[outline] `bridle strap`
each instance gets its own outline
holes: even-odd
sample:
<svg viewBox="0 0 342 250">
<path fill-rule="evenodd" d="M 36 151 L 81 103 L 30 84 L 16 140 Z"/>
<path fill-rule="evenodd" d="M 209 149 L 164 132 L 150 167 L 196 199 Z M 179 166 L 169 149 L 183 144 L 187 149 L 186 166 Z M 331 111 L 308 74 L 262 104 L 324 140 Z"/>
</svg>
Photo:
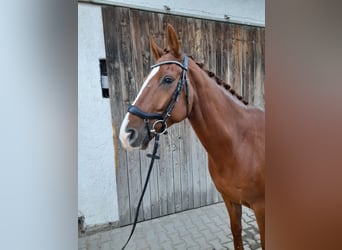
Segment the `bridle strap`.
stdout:
<svg viewBox="0 0 342 250">
<path fill-rule="evenodd" d="M 148 130 L 149 138 L 151 139 L 150 133 L 160 133 L 153 127 L 150 131 L 148 128 L 148 124 L 149 120 L 158 120 L 162 127 L 166 129 L 166 123 L 170 116 L 178 100 L 184 85 L 185 85 L 185 91 L 187 111 L 187 116 L 189 116 L 190 109 L 189 106 L 189 90 L 188 83 L 186 78 L 186 74 L 188 67 L 188 55 L 184 54 L 183 64 L 177 61 L 170 60 L 161 62 L 151 66 L 151 69 L 161 65 L 171 64 L 175 64 L 181 68 L 182 68 L 182 73 L 175 90 L 172 95 L 170 100 L 166 106 L 162 114 L 154 113 L 148 113 L 143 111 L 134 105 L 130 105 L 128 108 L 128 112 L 133 114 L 145 120 L 146 126 Z M 164 129 L 162 133 L 167 132 Z"/>
<path fill-rule="evenodd" d="M 188 84 L 186 78 L 186 74 L 188 67 L 188 57 L 185 53 L 184 55 L 183 64 L 177 61 L 170 60 L 161 62 L 151 66 L 151 68 L 154 68 L 161 65 L 170 64 L 175 64 L 180 67 L 182 68 L 182 73 L 180 79 L 174 92 L 170 100 L 163 113 L 164 116 L 167 120 L 169 116 L 170 116 L 176 102 L 177 102 L 184 84 L 185 86 L 186 97 L 187 105 L 187 117 L 189 114 L 189 105 Z"/>
<path fill-rule="evenodd" d="M 185 55 L 184 58 L 184 64 L 180 63 L 181 62 L 171 60 L 165 61 L 152 65 L 151 68 L 154 68 L 161 65 L 170 64 L 175 64 L 182 68 L 183 70 L 187 71 L 187 62 L 185 64 L 185 60 L 187 61 L 188 59 L 187 55 Z"/>
<path fill-rule="evenodd" d="M 138 116 L 139 117 L 143 119 L 148 119 L 146 120 L 152 119 L 163 120 L 163 116 L 161 114 L 155 113 L 147 113 L 143 111 L 136 106 L 132 105 L 131 104 L 128 108 L 128 112 Z"/>
</svg>

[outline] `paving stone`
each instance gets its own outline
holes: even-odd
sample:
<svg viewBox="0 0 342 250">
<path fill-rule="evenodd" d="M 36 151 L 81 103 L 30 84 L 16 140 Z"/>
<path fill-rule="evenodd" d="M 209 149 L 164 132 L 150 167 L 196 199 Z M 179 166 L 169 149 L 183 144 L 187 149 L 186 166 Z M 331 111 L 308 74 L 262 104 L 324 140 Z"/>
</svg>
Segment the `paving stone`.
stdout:
<svg viewBox="0 0 342 250">
<path fill-rule="evenodd" d="M 165 225 L 164 224 L 164 228 L 167 232 L 168 233 L 173 233 L 177 232 L 177 230 L 174 224 L 169 223 Z"/>
<path fill-rule="evenodd" d="M 158 238 L 158 242 L 162 244 L 170 240 L 167 235 L 168 234 L 162 233 L 159 234 L 158 235 L 157 233 L 156 238 Z"/>
<path fill-rule="evenodd" d="M 209 245 L 211 245 L 213 249 L 217 250 L 222 249 L 223 249 L 223 247 L 219 240 L 217 239 L 213 239 L 215 240 L 209 241 Z"/>
<path fill-rule="evenodd" d="M 206 225 L 212 233 L 217 234 L 217 233 L 222 231 L 220 227 L 219 227 L 214 223 L 209 223 Z"/>
<path fill-rule="evenodd" d="M 260 241 L 261 237 L 260 239 L 260 234 L 258 233 L 259 234 L 254 234 L 254 240 L 256 241 Z"/>
<path fill-rule="evenodd" d="M 225 246 L 229 249 L 227 250 L 234 250 L 234 245 L 233 241 L 231 242 L 230 242 Z"/>
<path fill-rule="evenodd" d="M 198 250 L 199 248 L 199 246 L 188 247 L 188 245 L 186 249 L 189 250 Z"/>
<path fill-rule="evenodd" d="M 253 250 L 248 246 L 250 245 L 244 245 L 244 250 Z"/>
<path fill-rule="evenodd" d="M 247 224 L 254 226 L 255 228 L 259 228 L 258 227 L 256 220 L 250 222 Z"/>
<path fill-rule="evenodd" d="M 211 244 L 210 246 L 206 239 L 202 237 L 203 238 L 196 238 L 194 239 L 199 247 L 199 249 L 212 249 Z"/>
<path fill-rule="evenodd" d="M 144 249 L 155 250 L 166 249 L 164 250 L 179 249 L 198 249 L 209 250 L 234 249 L 233 244 L 233 240 L 230 228 L 229 218 L 224 203 L 218 203 L 213 205 L 178 213 L 139 223 L 137 226 L 136 231 L 125 250 L 142 250 Z M 103 250 L 116 249 L 120 250 L 125 243 L 130 233 L 132 225 L 104 232 L 100 232 L 91 236 L 79 238 L 78 245 L 78 250 Z M 242 229 L 243 240 L 246 250 L 261 250 L 260 243 L 260 237 L 253 211 L 249 209 L 244 208 L 242 218 L 243 231 Z"/>
<path fill-rule="evenodd" d="M 169 234 L 168 237 L 171 241 L 175 245 L 179 244 L 184 243 L 184 242 L 181 236 L 177 233 L 172 233 L 174 234 Z"/>
<path fill-rule="evenodd" d="M 183 243 L 181 244 L 176 245 L 175 244 L 174 249 L 178 250 L 182 250 L 186 249 L 186 247 L 185 243 Z"/>
<path fill-rule="evenodd" d="M 194 229 L 190 231 L 190 233 L 193 238 L 202 237 L 203 237 L 199 230 L 196 228 L 194 228 Z"/>
<path fill-rule="evenodd" d="M 186 243 L 186 247 L 188 248 L 192 247 L 196 247 L 197 246 L 198 248 L 198 245 L 194 239 L 195 238 L 193 238 L 189 235 L 190 236 L 183 237 L 184 242 Z"/>
<path fill-rule="evenodd" d="M 232 239 L 233 238 L 229 237 L 222 232 L 220 232 L 216 234 L 216 238 L 220 241 L 221 244 L 225 244 L 232 240 Z"/>
<path fill-rule="evenodd" d="M 204 229 L 206 230 L 202 230 L 200 231 L 201 233 L 207 241 L 210 241 L 215 239 L 216 238 L 215 234 L 214 234 L 208 229 Z"/>
<path fill-rule="evenodd" d="M 170 240 L 169 242 L 167 242 L 162 245 L 156 246 L 156 248 L 152 247 L 151 249 L 166 250 L 172 250 L 174 249 L 173 244 Z"/>
</svg>

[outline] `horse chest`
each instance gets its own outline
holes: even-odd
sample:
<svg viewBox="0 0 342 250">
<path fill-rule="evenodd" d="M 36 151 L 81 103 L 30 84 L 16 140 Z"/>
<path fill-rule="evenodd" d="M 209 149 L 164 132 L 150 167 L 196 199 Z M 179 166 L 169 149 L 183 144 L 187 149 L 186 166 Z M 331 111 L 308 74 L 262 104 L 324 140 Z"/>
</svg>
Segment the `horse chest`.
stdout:
<svg viewBox="0 0 342 250">
<path fill-rule="evenodd" d="M 209 171 L 213 181 L 217 189 L 221 194 L 223 196 L 229 197 L 229 199 L 241 204 L 250 203 L 250 197 L 253 187 L 252 183 L 256 181 L 253 178 L 254 175 L 249 172 L 244 170 L 240 168 L 238 169 L 230 168 L 226 165 L 219 167 L 213 164 L 209 164 Z"/>
</svg>

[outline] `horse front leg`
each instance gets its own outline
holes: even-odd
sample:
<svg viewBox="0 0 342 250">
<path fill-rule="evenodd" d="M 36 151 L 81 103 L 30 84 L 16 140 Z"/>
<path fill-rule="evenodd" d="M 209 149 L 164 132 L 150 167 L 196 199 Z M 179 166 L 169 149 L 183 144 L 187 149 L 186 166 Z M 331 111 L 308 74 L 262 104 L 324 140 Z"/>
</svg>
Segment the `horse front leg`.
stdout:
<svg viewBox="0 0 342 250">
<path fill-rule="evenodd" d="M 262 249 L 265 250 L 265 204 L 264 200 L 260 200 L 262 201 L 259 201 L 255 204 L 253 204 L 253 208 L 256 218 L 260 234 Z"/>
<path fill-rule="evenodd" d="M 243 250 L 242 233 L 241 219 L 242 213 L 242 206 L 239 204 L 235 203 L 228 199 L 224 197 L 223 197 L 225 204 L 229 214 L 231 230 L 233 235 L 234 247 L 235 250 Z"/>
</svg>

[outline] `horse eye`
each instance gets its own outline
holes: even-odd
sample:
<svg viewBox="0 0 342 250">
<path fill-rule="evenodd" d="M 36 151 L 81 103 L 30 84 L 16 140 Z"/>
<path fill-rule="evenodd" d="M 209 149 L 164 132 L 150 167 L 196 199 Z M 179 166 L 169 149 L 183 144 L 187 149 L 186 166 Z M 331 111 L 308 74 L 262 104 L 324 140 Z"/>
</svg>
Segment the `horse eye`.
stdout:
<svg viewBox="0 0 342 250">
<path fill-rule="evenodd" d="M 173 79 L 169 77 L 165 77 L 162 81 L 163 84 L 169 84 L 173 83 L 174 80 Z"/>
</svg>

